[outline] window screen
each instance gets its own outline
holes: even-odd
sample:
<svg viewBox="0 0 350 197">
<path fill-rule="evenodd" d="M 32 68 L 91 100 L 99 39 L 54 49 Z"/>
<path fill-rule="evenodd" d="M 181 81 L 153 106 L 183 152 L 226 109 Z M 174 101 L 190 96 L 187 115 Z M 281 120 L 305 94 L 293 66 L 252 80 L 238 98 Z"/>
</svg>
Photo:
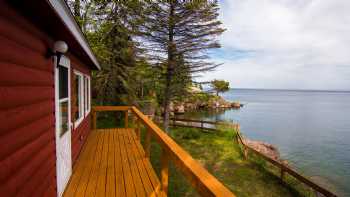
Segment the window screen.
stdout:
<svg viewBox="0 0 350 197">
<path fill-rule="evenodd" d="M 61 66 L 59 66 L 59 95 L 59 99 L 66 98 L 68 97 L 68 68 Z"/>
</svg>

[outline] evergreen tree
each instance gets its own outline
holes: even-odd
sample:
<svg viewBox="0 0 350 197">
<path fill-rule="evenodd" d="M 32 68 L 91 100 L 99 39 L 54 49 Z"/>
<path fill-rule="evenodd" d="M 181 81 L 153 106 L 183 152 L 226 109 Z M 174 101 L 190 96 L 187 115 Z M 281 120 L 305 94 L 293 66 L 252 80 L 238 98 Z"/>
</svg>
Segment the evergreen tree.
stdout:
<svg viewBox="0 0 350 197">
<path fill-rule="evenodd" d="M 225 30 L 221 27 L 221 23 L 218 19 L 218 11 L 219 9 L 217 1 L 206 1 L 202 0 L 195 1 L 175 0 L 163 1 L 159 0 L 150 2 L 146 6 L 144 24 L 142 28 L 143 38 L 148 40 L 143 44 L 147 44 L 149 58 L 160 65 L 164 67 L 164 74 L 163 78 L 164 88 L 163 94 L 164 124 L 164 129 L 168 131 L 170 109 L 169 108 L 170 102 L 179 91 L 179 87 L 183 86 L 194 73 L 209 71 L 219 66 L 208 61 L 207 50 L 214 48 L 219 48 L 220 46 L 216 38 Z M 184 89 L 180 88 L 181 92 Z"/>
<path fill-rule="evenodd" d="M 137 27 L 140 20 L 139 14 L 141 7 L 140 2 L 136 1 L 101 0 L 70 0 L 68 3 L 77 21 L 81 26 L 87 38 L 101 65 L 101 71 L 94 72 L 93 79 L 93 83 L 94 89 L 97 94 L 97 101 L 101 104 L 117 104 L 119 103 L 126 104 L 133 100 L 135 96 L 135 91 L 133 88 L 130 74 L 132 69 L 136 66 L 138 51 L 137 43 L 132 37 L 137 31 Z"/>
</svg>

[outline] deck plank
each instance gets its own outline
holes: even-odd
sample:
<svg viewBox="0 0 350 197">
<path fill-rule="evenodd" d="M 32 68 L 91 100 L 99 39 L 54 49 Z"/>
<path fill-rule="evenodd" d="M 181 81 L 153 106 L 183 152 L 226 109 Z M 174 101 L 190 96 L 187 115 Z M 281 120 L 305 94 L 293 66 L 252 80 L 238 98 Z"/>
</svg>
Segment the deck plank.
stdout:
<svg viewBox="0 0 350 197">
<path fill-rule="evenodd" d="M 167 196 L 163 193 L 161 193 L 160 189 L 161 187 L 160 182 L 150 162 L 149 158 L 145 157 L 143 157 L 142 160 L 142 162 L 146 170 L 148 176 L 151 182 L 153 190 L 157 196 Z M 138 141 L 138 139 L 135 133 L 131 133 L 131 136 L 134 141 L 137 148 L 138 154 L 146 156 L 144 155 L 146 155 L 141 143 L 137 143 Z"/>
<path fill-rule="evenodd" d="M 123 171 L 121 154 L 119 141 L 118 134 L 117 132 L 113 132 L 114 141 L 115 149 L 115 159 L 116 177 L 115 175 L 116 183 L 116 196 L 126 196 L 125 191 L 125 187 Z"/>
<path fill-rule="evenodd" d="M 122 137 L 123 135 L 125 145 L 130 147 L 126 149 L 127 155 L 128 153 L 128 158 L 132 176 L 135 187 L 137 197 L 138 196 L 146 196 L 143 184 L 142 185 L 141 177 L 138 170 L 138 166 L 134 157 L 135 156 L 131 150 L 133 146 L 128 146 L 132 144 L 128 139 L 129 132 L 134 132 L 131 130 L 126 130 L 122 132 Z"/>
<path fill-rule="evenodd" d="M 127 155 L 126 149 L 128 148 L 124 142 L 123 135 L 123 130 L 119 130 L 118 133 L 118 137 L 120 145 L 121 157 L 123 169 L 123 173 L 125 184 L 126 197 L 127 196 L 135 196 L 136 192 L 133 180 L 132 181 L 131 169 L 130 169 L 131 167 L 128 160 Z"/>
<path fill-rule="evenodd" d="M 73 174 L 64 194 L 64 197 L 71 196 L 116 196 L 120 197 L 127 196 L 164 196 L 156 192 L 157 187 L 159 189 L 160 183 L 143 149 L 141 144 L 137 138 L 133 129 L 117 128 L 112 129 L 99 129 L 92 132 L 89 136 L 85 144 L 73 170 Z"/>
<path fill-rule="evenodd" d="M 115 191 L 116 191 L 115 174 L 115 152 L 113 132 L 114 131 L 110 130 L 108 140 L 109 140 L 108 147 L 109 145 L 108 160 L 107 168 L 106 191 L 106 196 L 110 196 L 112 197 L 116 196 Z"/>
<path fill-rule="evenodd" d="M 68 187 L 63 195 L 66 196 L 74 196 L 79 185 L 80 180 L 84 173 L 84 172 L 89 170 L 89 165 L 87 165 L 87 161 L 89 161 L 89 155 L 95 155 L 96 151 L 96 146 L 94 146 L 95 142 L 100 138 L 97 137 L 95 132 L 92 132 L 89 136 L 92 140 L 88 140 L 82 149 L 81 153 L 81 157 L 78 158 L 76 162 L 77 163 L 73 169 L 73 171 L 69 184 L 70 186 Z"/>
<path fill-rule="evenodd" d="M 85 196 L 90 197 L 88 196 L 94 197 L 96 192 L 96 188 L 98 177 L 98 172 L 100 167 L 103 148 L 103 145 L 105 141 L 105 139 L 102 131 L 96 131 L 101 138 L 100 142 L 97 146 L 97 151 L 96 156 L 94 159 L 93 165 L 92 168 L 92 172 L 89 178 L 88 183 L 85 194 Z"/>
<path fill-rule="evenodd" d="M 145 154 L 139 154 L 141 153 L 137 150 L 138 148 L 136 145 L 136 143 L 139 143 L 139 141 L 134 141 L 133 136 L 134 132 L 133 131 L 127 132 L 127 135 L 129 143 L 135 143 L 135 144 L 135 146 L 132 146 L 130 150 L 131 152 L 131 156 L 132 154 L 136 163 L 139 174 L 141 178 L 142 183 L 146 192 L 146 196 L 155 196 L 154 190 L 146 169 L 144 165 L 142 160 L 145 158 Z"/>
<path fill-rule="evenodd" d="M 94 195 L 98 197 L 101 196 L 105 196 L 106 184 L 106 177 L 108 161 L 109 141 L 108 139 L 109 137 L 109 130 L 107 129 L 100 132 L 103 132 L 104 140 L 102 155 L 100 167 L 98 171 L 98 177 L 96 189 L 96 195 Z"/>
</svg>

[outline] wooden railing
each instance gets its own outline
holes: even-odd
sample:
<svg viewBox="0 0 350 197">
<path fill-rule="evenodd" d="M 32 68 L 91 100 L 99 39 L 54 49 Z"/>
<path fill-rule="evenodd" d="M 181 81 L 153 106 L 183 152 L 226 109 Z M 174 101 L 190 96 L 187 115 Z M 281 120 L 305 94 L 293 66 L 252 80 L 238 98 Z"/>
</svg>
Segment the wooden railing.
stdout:
<svg viewBox="0 0 350 197">
<path fill-rule="evenodd" d="M 239 129 L 239 124 L 222 122 L 216 121 L 209 121 L 201 120 L 189 119 L 179 118 L 173 117 L 175 118 L 170 118 L 171 122 L 171 126 L 186 127 L 192 128 L 196 128 L 204 130 L 218 131 L 220 129 L 215 128 L 205 127 L 204 124 L 208 124 L 216 126 L 221 125 L 229 124 L 231 128 L 238 131 Z M 178 124 L 176 122 L 196 123 L 200 124 L 198 125 L 200 126 L 192 125 Z"/>
<path fill-rule="evenodd" d="M 125 125 L 128 126 L 129 118 L 129 111 L 133 114 L 137 120 L 136 125 L 136 133 L 139 139 L 140 139 L 141 124 L 143 124 L 147 130 L 145 137 L 144 149 L 147 157 L 150 157 L 151 138 L 154 138 L 162 148 L 161 159 L 161 169 L 160 178 L 161 186 L 160 190 L 155 192 L 164 192 L 166 195 L 168 191 L 169 169 L 169 162 L 173 162 L 175 165 L 183 174 L 201 196 L 215 196 L 230 197 L 236 196 L 229 190 L 195 160 L 173 140 L 152 121 L 135 107 L 123 106 L 98 106 L 92 108 L 92 124 L 94 129 L 96 129 L 97 123 L 97 112 L 108 111 L 124 111 L 125 115 Z"/>
<path fill-rule="evenodd" d="M 301 182 L 307 185 L 313 189 L 317 192 L 322 194 L 327 197 L 336 197 L 336 195 L 328 190 L 324 188 L 307 178 L 299 173 L 298 172 L 279 161 L 269 157 L 262 153 L 247 145 L 242 138 L 240 132 L 237 132 L 237 142 L 242 144 L 244 156 L 247 160 L 249 151 L 257 155 L 280 169 L 280 177 L 282 181 L 284 178 L 284 174 L 287 173 L 289 174 Z"/>
</svg>

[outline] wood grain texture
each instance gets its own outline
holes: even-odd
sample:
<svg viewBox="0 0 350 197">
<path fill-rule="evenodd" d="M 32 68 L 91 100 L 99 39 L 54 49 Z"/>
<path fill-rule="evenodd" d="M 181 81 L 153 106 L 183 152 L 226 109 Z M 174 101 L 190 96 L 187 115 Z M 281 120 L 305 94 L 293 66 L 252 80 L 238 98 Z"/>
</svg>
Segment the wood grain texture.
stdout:
<svg viewBox="0 0 350 197">
<path fill-rule="evenodd" d="M 73 174 L 64 194 L 65 197 L 70 196 L 127 196 L 163 196 L 163 194 L 155 192 L 159 187 L 160 183 L 149 161 L 146 157 L 141 145 L 133 129 L 118 128 L 116 129 L 100 129 L 92 131 L 87 140 L 73 170 Z"/>
<path fill-rule="evenodd" d="M 0 156 L 0 194 L 7 196 L 46 196 L 56 196 L 56 159 L 55 155 L 54 94 L 53 62 L 50 58 L 44 57 L 48 46 L 52 45 L 51 39 L 39 30 L 30 22 L 6 4 L 5 1 L 0 1 L 0 8 L 0 99 L 0 120 L 2 123 L 0 126 L 0 141 L 1 145 Z"/>
</svg>

